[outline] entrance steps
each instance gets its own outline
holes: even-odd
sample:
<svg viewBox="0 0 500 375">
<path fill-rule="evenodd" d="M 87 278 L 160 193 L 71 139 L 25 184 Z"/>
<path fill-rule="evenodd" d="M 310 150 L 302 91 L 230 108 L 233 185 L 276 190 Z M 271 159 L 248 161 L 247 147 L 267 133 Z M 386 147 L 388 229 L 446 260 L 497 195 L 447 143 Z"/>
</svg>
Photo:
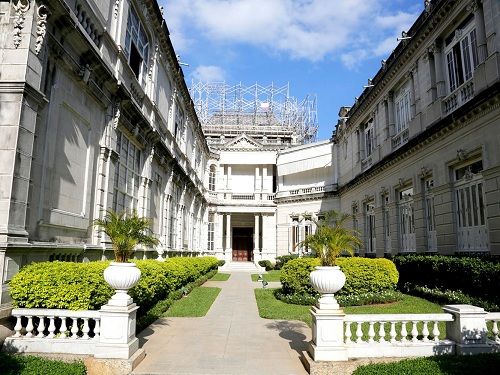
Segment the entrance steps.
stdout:
<svg viewBox="0 0 500 375">
<path fill-rule="evenodd" d="M 259 273 L 266 272 L 264 268 L 259 266 L 259 265 L 252 262 L 235 262 L 229 261 L 231 262 L 227 262 L 222 266 L 217 269 L 221 272 L 242 272 L 255 273 Z"/>
</svg>

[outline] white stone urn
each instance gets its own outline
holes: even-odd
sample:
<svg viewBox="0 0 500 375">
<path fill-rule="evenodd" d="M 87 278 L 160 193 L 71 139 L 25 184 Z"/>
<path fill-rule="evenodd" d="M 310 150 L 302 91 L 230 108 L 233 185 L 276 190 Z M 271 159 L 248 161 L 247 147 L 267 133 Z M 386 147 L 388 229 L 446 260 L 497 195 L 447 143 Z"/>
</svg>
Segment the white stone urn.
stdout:
<svg viewBox="0 0 500 375">
<path fill-rule="evenodd" d="M 137 268 L 135 263 L 115 262 L 111 262 L 109 266 L 104 271 L 104 279 L 116 292 L 108 302 L 108 305 L 115 306 L 127 306 L 133 303 L 133 300 L 128 293 L 128 290 L 137 284 L 141 276 L 141 271 Z"/>
<path fill-rule="evenodd" d="M 340 307 L 333 294 L 337 292 L 344 286 L 346 279 L 345 275 L 338 266 L 317 266 L 310 274 L 310 281 L 313 288 L 321 294 L 317 304 L 317 307 L 321 309 L 339 309 Z"/>
</svg>

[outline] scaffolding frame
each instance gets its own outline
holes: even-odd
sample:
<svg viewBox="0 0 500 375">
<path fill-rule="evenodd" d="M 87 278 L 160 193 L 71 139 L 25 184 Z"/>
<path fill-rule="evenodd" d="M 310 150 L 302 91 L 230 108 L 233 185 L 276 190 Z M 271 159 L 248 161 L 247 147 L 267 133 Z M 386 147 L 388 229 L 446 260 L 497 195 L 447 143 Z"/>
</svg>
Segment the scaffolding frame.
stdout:
<svg viewBox="0 0 500 375">
<path fill-rule="evenodd" d="M 316 102 L 316 95 L 307 95 L 302 101 L 290 96 L 289 83 L 282 86 L 276 86 L 272 83 L 266 87 L 256 83 L 247 87 L 241 83 L 231 86 L 223 82 L 192 82 L 190 91 L 197 114 L 206 132 L 227 132 L 231 134 L 240 134 L 248 130 L 260 129 L 262 133 L 270 135 L 274 133 L 278 134 L 289 133 L 291 136 L 294 132 L 298 143 L 307 143 L 315 141 L 318 128 Z"/>
</svg>

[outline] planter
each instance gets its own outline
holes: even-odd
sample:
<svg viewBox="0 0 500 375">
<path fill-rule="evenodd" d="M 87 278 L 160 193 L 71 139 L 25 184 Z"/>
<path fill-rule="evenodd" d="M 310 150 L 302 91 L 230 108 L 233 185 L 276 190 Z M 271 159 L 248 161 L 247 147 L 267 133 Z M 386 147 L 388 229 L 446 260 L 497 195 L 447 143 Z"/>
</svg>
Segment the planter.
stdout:
<svg viewBox="0 0 500 375">
<path fill-rule="evenodd" d="M 112 262 L 104 271 L 104 279 L 116 292 L 108 302 L 108 305 L 115 306 L 127 306 L 133 303 L 133 300 L 128 293 L 128 290 L 135 286 L 139 280 L 142 272 L 136 267 L 135 263 L 126 263 Z"/>
<path fill-rule="evenodd" d="M 317 266 L 314 271 L 310 273 L 310 281 L 313 288 L 321 294 L 321 296 L 316 306 L 321 309 L 339 309 L 340 307 L 333 294 L 337 292 L 344 286 L 346 279 L 345 275 L 338 266 Z"/>
</svg>

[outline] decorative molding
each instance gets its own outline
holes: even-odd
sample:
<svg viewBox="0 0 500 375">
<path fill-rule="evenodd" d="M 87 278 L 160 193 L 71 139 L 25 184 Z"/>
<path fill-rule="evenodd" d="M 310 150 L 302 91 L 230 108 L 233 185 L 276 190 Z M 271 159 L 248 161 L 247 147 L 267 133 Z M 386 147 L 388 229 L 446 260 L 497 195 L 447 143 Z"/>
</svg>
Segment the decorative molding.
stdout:
<svg viewBox="0 0 500 375">
<path fill-rule="evenodd" d="M 459 161 L 463 161 L 467 159 L 468 155 L 468 153 L 463 149 L 458 149 L 457 152 L 457 158 Z"/>
<path fill-rule="evenodd" d="M 14 24 L 14 28 L 13 39 L 14 47 L 17 49 L 21 43 L 22 38 L 21 33 L 24 26 L 26 14 L 30 7 L 30 0 L 20 0 L 13 6 L 15 11 Z"/>
<path fill-rule="evenodd" d="M 48 8 L 43 4 L 38 7 L 37 12 L 38 19 L 37 20 L 36 34 L 35 49 L 35 54 L 38 55 L 42 48 L 46 33 L 46 28 L 47 20 L 49 13 Z"/>
<path fill-rule="evenodd" d="M 114 18 L 117 19 L 118 17 L 119 10 L 120 0 L 115 0 L 113 10 Z"/>
<path fill-rule="evenodd" d="M 422 166 L 420 171 L 418 175 L 422 179 L 427 177 L 431 175 L 433 171 L 426 166 Z"/>
</svg>

